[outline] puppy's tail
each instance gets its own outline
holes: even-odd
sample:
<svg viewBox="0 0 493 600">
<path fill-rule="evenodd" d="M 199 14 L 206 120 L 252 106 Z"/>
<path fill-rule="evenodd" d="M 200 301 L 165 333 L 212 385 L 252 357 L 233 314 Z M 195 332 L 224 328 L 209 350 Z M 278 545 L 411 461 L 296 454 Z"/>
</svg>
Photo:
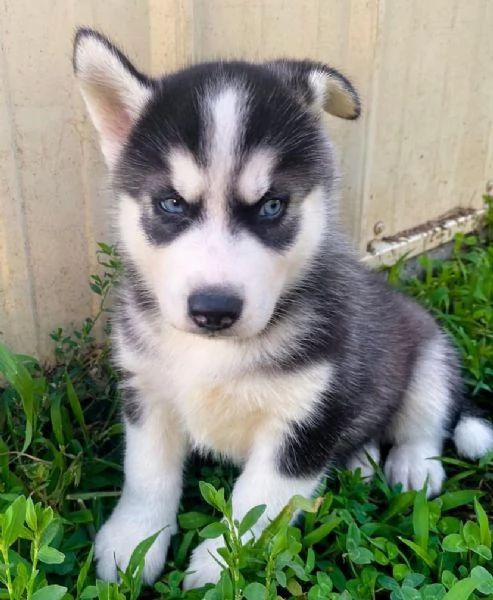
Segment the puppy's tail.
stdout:
<svg viewBox="0 0 493 600">
<path fill-rule="evenodd" d="M 453 433 L 453 440 L 459 455 L 471 460 L 476 460 L 493 450 L 493 426 L 488 420 L 474 414 L 466 409 L 461 415 Z"/>
</svg>

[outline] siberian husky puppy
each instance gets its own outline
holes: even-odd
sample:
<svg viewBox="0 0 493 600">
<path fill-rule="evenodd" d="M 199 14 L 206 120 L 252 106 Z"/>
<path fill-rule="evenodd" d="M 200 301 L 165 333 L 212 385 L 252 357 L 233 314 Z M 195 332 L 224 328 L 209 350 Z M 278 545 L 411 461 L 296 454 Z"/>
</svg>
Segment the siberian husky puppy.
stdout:
<svg viewBox="0 0 493 600">
<path fill-rule="evenodd" d="M 258 534 L 295 494 L 310 496 L 332 465 L 344 464 L 370 477 L 383 443 L 391 446 L 383 468 L 390 484 L 401 484 L 404 490 L 426 487 L 430 495 L 439 493 L 446 473 L 437 458 L 448 435 L 461 454 L 474 460 L 493 447 L 493 429 L 463 400 L 457 352 L 429 314 L 361 265 L 350 248 L 337 219 L 337 174 L 331 141 L 321 122 L 321 111 L 346 119 L 357 119 L 361 104 L 353 85 L 337 70 L 318 62 L 286 60 L 261 63 L 225 62 L 201 64 L 155 79 L 140 73 L 112 43 L 95 31 L 80 28 L 74 42 L 74 69 L 89 113 L 99 134 L 115 195 L 115 222 L 125 269 L 113 321 L 115 360 L 123 375 L 125 439 L 125 482 L 120 502 L 96 538 L 97 571 L 101 578 L 115 580 L 139 542 L 162 529 L 146 558 L 144 577 L 148 583 L 156 579 L 163 568 L 182 490 L 182 471 L 191 448 L 237 462 L 243 469 L 233 490 L 233 515 L 240 520 L 251 507 L 264 503 L 268 507 L 252 533 Z M 189 588 L 216 581 L 221 573 L 214 554 L 223 541 L 215 539 L 203 542 L 193 553 L 185 586 Z"/>
</svg>

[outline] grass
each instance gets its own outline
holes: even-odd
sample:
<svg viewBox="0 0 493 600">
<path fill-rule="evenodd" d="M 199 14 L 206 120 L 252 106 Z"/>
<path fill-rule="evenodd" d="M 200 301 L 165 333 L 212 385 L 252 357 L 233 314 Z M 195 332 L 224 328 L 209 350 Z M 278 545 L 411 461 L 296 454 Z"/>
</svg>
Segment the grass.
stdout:
<svg viewBox="0 0 493 600">
<path fill-rule="evenodd" d="M 94 580 L 92 538 L 117 499 L 122 481 L 122 427 L 119 420 L 118 377 L 110 362 L 110 343 L 96 344 L 93 333 L 104 317 L 107 298 L 119 273 L 120 263 L 113 249 L 101 243 L 98 254 L 105 275 L 91 279 L 91 288 L 101 299 L 101 313 L 72 334 L 59 330 L 53 334 L 57 366 L 45 369 L 30 357 L 15 355 L 0 345 L 0 370 L 8 384 L 0 392 L 0 599 L 58 600 L 98 598 L 102 600 L 148 598 L 266 599 L 297 598 L 312 600 L 389 598 L 393 600 L 493 598 L 492 524 L 493 506 L 493 456 L 486 457 L 477 464 L 460 461 L 450 453 L 443 459 L 450 476 L 440 497 L 427 502 L 423 492 L 403 493 L 390 489 L 380 473 L 369 486 L 357 474 L 338 472 L 333 475 L 315 500 L 294 499 L 258 540 L 241 545 L 240 534 L 250 528 L 264 509 L 258 506 L 240 523 L 233 522 L 229 498 L 235 474 L 234 469 L 193 459 L 188 468 L 186 489 L 179 513 L 180 533 L 174 538 L 163 577 L 153 588 L 142 588 L 140 577 L 143 557 L 152 539 L 139 546 L 119 585 Z M 425 277 L 403 280 L 401 264 L 389 270 L 389 280 L 414 295 L 450 331 L 462 353 L 467 393 L 490 411 L 493 387 L 493 202 L 488 199 L 487 238 L 457 236 L 452 259 L 444 261 L 420 258 Z M 204 590 L 182 593 L 181 584 L 191 550 L 203 538 L 224 535 L 226 543 L 222 556 L 227 566 L 219 583 Z M 305 512 L 295 526 L 289 525 L 292 514 L 300 508 Z"/>
</svg>

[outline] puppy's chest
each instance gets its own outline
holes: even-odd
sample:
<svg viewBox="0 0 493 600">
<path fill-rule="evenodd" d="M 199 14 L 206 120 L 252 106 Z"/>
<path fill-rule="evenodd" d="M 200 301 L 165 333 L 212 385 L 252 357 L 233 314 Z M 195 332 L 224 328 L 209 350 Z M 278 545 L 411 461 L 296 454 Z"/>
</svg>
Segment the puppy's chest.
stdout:
<svg viewBox="0 0 493 600">
<path fill-rule="evenodd" d="M 199 449 L 218 453 L 240 462 L 245 459 L 258 435 L 266 435 L 274 442 L 284 434 L 292 423 L 308 418 L 314 411 L 320 396 L 326 388 L 330 370 L 327 365 L 314 367 L 293 373 L 273 372 L 251 369 L 222 369 L 217 365 L 209 370 L 202 368 L 174 374 L 176 392 L 173 401 L 193 446 Z"/>
</svg>

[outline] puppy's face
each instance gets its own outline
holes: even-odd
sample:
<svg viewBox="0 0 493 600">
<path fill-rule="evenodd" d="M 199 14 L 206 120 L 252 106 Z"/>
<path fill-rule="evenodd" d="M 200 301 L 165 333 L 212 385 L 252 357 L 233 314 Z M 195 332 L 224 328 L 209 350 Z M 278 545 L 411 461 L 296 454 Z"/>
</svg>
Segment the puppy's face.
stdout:
<svg viewBox="0 0 493 600">
<path fill-rule="evenodd" d="M 113 176 L 114 187 L 119 197 L 119 230 L 124 252 L 157 298 L 164 319 L 178 329 L 199 333 L 240 337 L 254 336 L 266 327 L 283 292 L 298 281 L 323 239 L 327 221 L 327 202 L 333 177 L 330 146 L 318 120 L 322 108 L 343 118 L 356 118 L 360 110 L 355 90 L 342 75 L 320 64 L 282 61 L 260 65 L 241 63 L 215 63 L 193 67 L 155 81 L 142 76 L 108 41 L 92 31 L 81 30 L 75 41 L 74 65 L 91 116 L 100 133 L 102 149 Z"/>
</svg>

